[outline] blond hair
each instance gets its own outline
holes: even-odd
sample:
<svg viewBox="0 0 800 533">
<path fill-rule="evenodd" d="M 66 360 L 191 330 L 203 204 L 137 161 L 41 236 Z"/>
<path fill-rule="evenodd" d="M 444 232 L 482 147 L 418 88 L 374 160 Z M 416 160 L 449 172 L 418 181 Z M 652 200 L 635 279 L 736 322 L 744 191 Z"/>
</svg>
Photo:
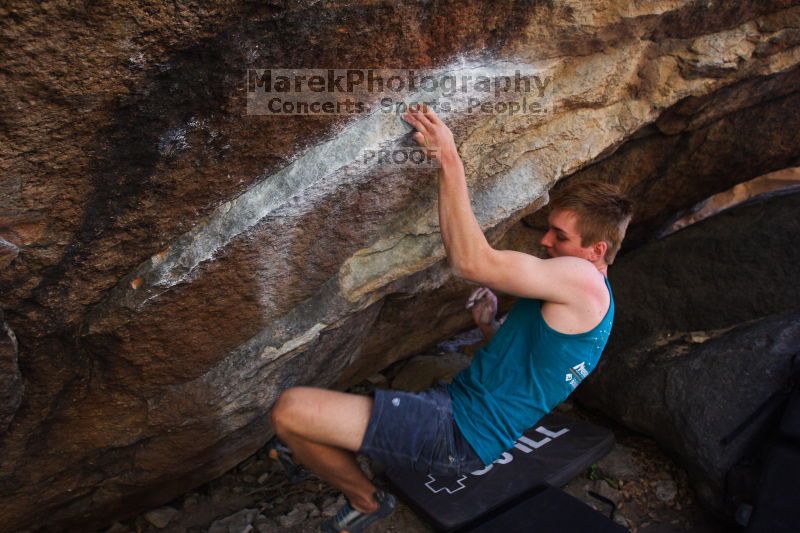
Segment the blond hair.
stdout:
<svg viewBox="0 0 800 533">
<path fill-rule="evenodd" d="M 569 210 L 577 215 L 576 227 L 581 237 L 581 246 L 586 247 L 601 241 L 606 242 L 608 246 L 604 256 L 605 263 L 609 265 L 613 263 L 615 257 L 620 248 L 632 216 L 632 204 L 615 184 L 599 182 L 568 182 L 565 186 L 554 192 L 550 205 L 552 210 Z"/>
</svg>

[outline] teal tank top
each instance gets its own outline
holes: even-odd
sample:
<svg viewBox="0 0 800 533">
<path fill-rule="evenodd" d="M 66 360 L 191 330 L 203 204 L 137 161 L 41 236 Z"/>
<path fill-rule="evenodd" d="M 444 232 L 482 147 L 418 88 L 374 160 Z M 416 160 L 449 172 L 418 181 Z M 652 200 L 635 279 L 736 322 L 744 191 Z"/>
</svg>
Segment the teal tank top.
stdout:
<svg viewBox="0 0 800 533">
<path fill-rule="evenodd" d="M 609 280 L 604 278 L 610 297 L 609 307 L 603 320 L 590 331 L 578 334 L 567 334 L 556 331 L 547 325 L 541 314 L 542 300 L 519 298 L 504 322 L 486 346 L 478 350 L 470 366 L 459 373 L 447 388 L 451 396 L 455 421 L 465 438 L 487 466 L 512 446 L 521 435 L 566 398 L 596 366 L 610 334 L 614 315 L 614 301 Z"/>
</svg>

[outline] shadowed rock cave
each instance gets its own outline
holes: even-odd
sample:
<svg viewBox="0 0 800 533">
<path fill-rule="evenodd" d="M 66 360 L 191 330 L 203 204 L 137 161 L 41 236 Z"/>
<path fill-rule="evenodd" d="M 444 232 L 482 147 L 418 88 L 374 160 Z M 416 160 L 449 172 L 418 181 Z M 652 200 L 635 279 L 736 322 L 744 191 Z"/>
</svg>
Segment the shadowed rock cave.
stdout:
<svg viewBox="0 0 800 533">
<path fill-rule="evenodd" d="M 800 340 L 799 295 L 800 47 L 800 3 L 791 1 L 667 2 L 529 1 L 497 2 L 262 2 L 141 4 L 115 2 L 89 7 L 13 2 L 3 7 L 0 132 L 3 169 L 0 191 L 0 531 L 95 531 L 146 512 L 218 477 L 254 455 L 273 435 L 268 416 L 279 393 L 292 385 L 349 388 L 474 326 L 463 304 L 473 287 L 452 275 L 440 238 L 436 206 L 436 170 L 366 161 L 364 150 L 409 147 L 409 133 L 393 113 L 248 114 L 247 69 L 431 69 L 438 77 L 463 71 L 496 79 L 524 69 L 546 80 L 538 113 L 468 112 L 458 95 L 437 95 L 464 162 L 475 214 L 492 245 L 542 255 L 537 243 L 546 222 L 548 196 L 573 180 L 618 183 L 635 203 L 635 213 L 621 253 L 609 272 L 617 307 L 614 329 L 600 365 L 574 396 L 577 404 L 654 441 L 683 469 L 704 512 L 723 525 L 732 519 L 723 495 L 724 477 L 765 423 L 755 424 L 730 446 L 719 446 L 721 438 L 784 384 Z M 490 93 L 487 102 L 514 102 L 521 95 Z M 514 301 L 501 294 L 501 312 Z"/>
</svg>

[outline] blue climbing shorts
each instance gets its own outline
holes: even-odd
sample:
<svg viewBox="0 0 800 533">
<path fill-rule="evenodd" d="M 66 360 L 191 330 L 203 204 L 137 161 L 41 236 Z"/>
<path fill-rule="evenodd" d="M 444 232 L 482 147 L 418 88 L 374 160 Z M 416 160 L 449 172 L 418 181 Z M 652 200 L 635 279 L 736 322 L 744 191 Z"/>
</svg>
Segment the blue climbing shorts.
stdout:
<svg viewBox="0 0 800 533">
<path fill-rule="evenodd" d="M 401 468 L 441 475 L 459 475 L 486 468 L 482 461 L 464 438 L 453 417 L 451 399 L 444 383 L 440 381 L 434 388 L 418 393 L 379 389 L 375 390 L 373 407 L 364 438 L 359 452 L 389 467 Z"/>
</svg>

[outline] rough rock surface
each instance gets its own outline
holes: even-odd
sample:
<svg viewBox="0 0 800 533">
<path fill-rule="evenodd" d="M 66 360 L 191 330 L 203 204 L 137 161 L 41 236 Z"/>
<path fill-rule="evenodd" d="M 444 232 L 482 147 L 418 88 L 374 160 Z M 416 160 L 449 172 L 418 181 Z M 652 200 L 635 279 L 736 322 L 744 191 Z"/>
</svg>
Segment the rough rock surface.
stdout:
<svg viewBox="0 0 800 533">
<path fill-rule="evenodd" d="M 126 513 L 161 505 L 177 494 L 221 474 L 258 449 L 269 436 L 268 410 L 281 390 L 295 384 L 329 385 L 374 364 L 370 330 L 393 331 L 380 321 L 414 314 L 423 325 L 431 318 L 409 303 L 414 294 L 444 310 L 439 322 L 448 328 L 463 328 L 463 318 L 448 320 L 447 299 L 464 297 L 446 267 L 436 219 L 434 173 L 361 164 L 364 147 L 404 143 L 406 129 L 392 116 L 245 117 L 245 68 L 435 67 L 446 73 L 462 68 L 496 76 L 517 65 L 548 75 L 544 115 L 448 115 L 465 162 L 477 218 L 493 242 L 543 203 L 551 185 L 630 143 L 645 147 L 649 159 L 607 159 L 628 164 L 615 180 L 654 167 L 632 193 L 643 200 L 641 236 L 663 218 L 733 184 L 789 164 L 798 154 L 798 63 L 798 5 L 790 0 L 741 0 L 720 5 L 676 0 L 629 3 L 569 1 L 395 5 L 322 2 L 307 6 L 238 2 L 219 4 L 136 4 L 119 2 L 93 7 L 13 2 L 2 6 L 0 91 L 4 93 L 0 225 L 0 306 L 19 346 L 16 360 L 2 347 L 2 379 L 16 392 L 0 401 L 0 421 L 9 425 L 0 442 L 0 527 L 90 528 Z M 753 147 L 733 167 L 701 167 L 691 154 L 713 151 L 715 160 L 740 153 L 747 142 Z"/>
<path fill-rule="evenodd" d="M 740 458 L 752 438 L 763 426 L 755 422 L 739 439 L 724 447 L 719 442 L 773 393 L 786 385 L 791 357 L 800 347 L 800 287 L 800 255 L 795 242 L 800 228 L 800 193 L 734 208 L 625 255 L 610 272 L 619 311 L 610 343 L 595 373 L 582 385 L 577 394 L 580 401 L 606 413 L 628 427 L 654 437 L 664 447 L 679 456 L 689 471 L 698 498 L 708 507 L 723 513 L 722 484 L 726 471 Z"/>
<path fill-rule="evenodd" d="M 24 388 L 23 380 L 18 365 L 18 345 L 14 333 L 4 321 L 2 312 L 0 309 L 0 440 L 5 433 L 15 414 L 22 399 Z"/>
<path fill-rule="evenodd" d="M 723 446 L 719 442 L 742 422 L 775 392 L 786 386 L 792 355 L 796 353 L 800 344 L 800 312 L 794 311 L 741 326 L 700 343 L 681 337 L 666 341 L 663 345 L 622 352 L 624 363 L 609 363 L 596 373 L 601 377 L 586 385 L 592 406 L 612 415 L 627 427 L 651 436 L 668 450 L 676 453 L 688 470 L 698 499 L 706 506 L 723 514 L 732 510 L 724 508 L 723 493 L 725 474 L 747 451 L 768 418 L 762 417 L 730 444 Z"/>
<path fill-rule="evenodd" d="M 797 245 L 797 237 L 800 233 L 800 194 L 793 194 L 731 209 L 625 255 L 608 271 L 619 313 L 615 315 L 614 329 L 603 358 L 607 361 L 615 360 L 620 352 L 641 342 L 650 342 L 650 337 L 727 328 L 770 315 L 797 309 L 800 301 L 800 249 Z"/>
</svg>

